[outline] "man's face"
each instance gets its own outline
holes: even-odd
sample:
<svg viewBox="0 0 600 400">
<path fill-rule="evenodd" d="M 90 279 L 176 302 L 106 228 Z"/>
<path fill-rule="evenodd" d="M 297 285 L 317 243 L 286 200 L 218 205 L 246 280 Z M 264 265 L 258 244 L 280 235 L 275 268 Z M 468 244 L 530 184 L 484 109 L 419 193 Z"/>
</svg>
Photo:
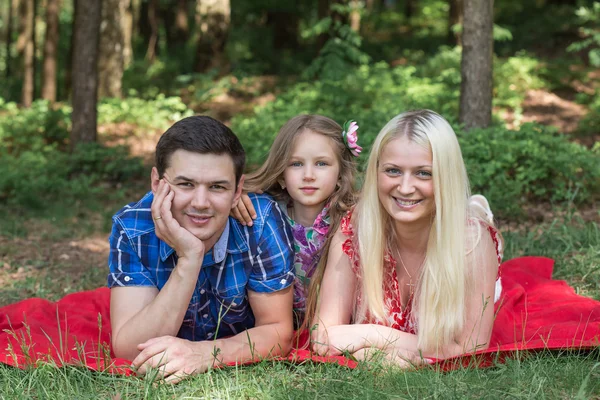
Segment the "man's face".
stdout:
<svg viewBox="0 0 600 400">
<path fill-rule="evenodd" d="M 230 211 L 238 202 L 242 191 L 243 176 L 236 191 L 235 171 L 232 158 L 228 155 L 203 154 L 181 150 L 176 150 L 171 156 L 163 177 L 169 184 L 174 194 L 171 210 L 174 218 L 182 226 L 204 242 L 206 249 L 212 248 L 224 230 Z M 157 170 L 153 167 L 152 176 L 152 185 L 153 191 L 157 191 L 159 179 Z"/>
</svg>

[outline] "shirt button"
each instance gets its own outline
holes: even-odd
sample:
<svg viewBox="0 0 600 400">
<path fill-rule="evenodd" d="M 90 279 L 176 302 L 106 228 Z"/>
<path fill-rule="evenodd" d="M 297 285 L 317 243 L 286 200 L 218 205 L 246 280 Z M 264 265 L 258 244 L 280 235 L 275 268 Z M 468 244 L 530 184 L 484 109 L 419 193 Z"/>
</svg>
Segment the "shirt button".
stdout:
<svg viewBox="0 0 600 400">
<path fill-rule="evenodd" d="M 202 288 L 200 291 L 200 294 L 204 294 L 205 292 L 204 288 L 203 290 Z"/>
<path fill-rule="evenodd" d="M 282 279 L 280 282 L 281 285 L 285 285 L 287 281 L 286 279 Z"/>
<path fill-rule="evenodd" d="M 204 314 L 203 313 L 202 318 L 208 318 L 208 314 Z"/>
<path fill-rule="evenodd" d="M 126 282 L 129 282 L 132 278 L 128 276 L 125 276 L 124 279 Z"/>
<path fill-rule="evenodd" d="M 211 338 L 213 335 L 212 331 L 211 333 L 210 331 L 207 335 L 207 338 Z"/>
<path fill-rule="evenodd" d="M 236 306 L 238 305 L 234 302 L 232 302 L 231 304 L 232 306 Z"/>
</svg>

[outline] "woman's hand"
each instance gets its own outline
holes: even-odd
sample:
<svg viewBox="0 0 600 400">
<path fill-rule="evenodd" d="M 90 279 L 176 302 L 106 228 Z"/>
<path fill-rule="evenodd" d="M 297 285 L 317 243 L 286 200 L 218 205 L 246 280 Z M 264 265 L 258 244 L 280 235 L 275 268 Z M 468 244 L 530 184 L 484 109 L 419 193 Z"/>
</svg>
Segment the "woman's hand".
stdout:
<svg viewBox="0 0 600 400">
<path fill-rule="evenodd" d="M 332 326 L 320 329 L 317 326 L 317 332 L 312 342 L 312 347 L 315 352 L 320 355 L 327 355 L 332 356 L 341 355 L 345 353 L 354 353 L 368 345 L 365 329 L 366 325 L 354 324 L 356 325 L 344 325 Z"/>
</svg>

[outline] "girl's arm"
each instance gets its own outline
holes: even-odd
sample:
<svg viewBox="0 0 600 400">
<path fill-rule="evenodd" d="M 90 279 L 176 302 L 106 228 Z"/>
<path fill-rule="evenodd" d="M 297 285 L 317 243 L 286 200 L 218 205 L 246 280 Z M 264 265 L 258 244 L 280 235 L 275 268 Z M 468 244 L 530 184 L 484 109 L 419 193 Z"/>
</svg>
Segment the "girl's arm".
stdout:
<svg viewBox="0 0 600 400">
<path fill-rule="evenodd" d="M 489 344 L 494 318 L 494 294 L 498 265 L 495 246 L 491 237 L 486 230 L 482 230 L 480 239 L 475 247 L 466 257 L 467 280 L 466 315 L 465 325 L 453 343 L 442 348 L 423 351 L 417 347 L 417 336 L 388 327 L 373 324 L 357 325 L 329 326 L 328 333 L 328 349 L 347 350 L 363 358 L 367 349 L 379 349 L 383 351 L 393 360 L 409 360 L 413 362 L 423 357 L 446 358 L 487 348 Z M 478 236 L 479 232 L 470 231 L 469 235 L 474 237 Z"/>
<path fill-rule="evenodd" d="M 327 263 L 319 293 L 319 300 L 315 317 L 310 328 L 313 348 L 318 354 L 339 354 L 340 350 L 330 346 L 327 331 L 329 327 L 347 326 L 352 327 L 350 323 L 355 299 L 357 279 L 352 269 L 350 258 L 342 251 L 342 245 L 347 238 L 341 231 L 341 226 L 335 234 L 329 248 Z M 360 340 L 360 336 L 356 336 L 356 340 Z"/>
</svg>

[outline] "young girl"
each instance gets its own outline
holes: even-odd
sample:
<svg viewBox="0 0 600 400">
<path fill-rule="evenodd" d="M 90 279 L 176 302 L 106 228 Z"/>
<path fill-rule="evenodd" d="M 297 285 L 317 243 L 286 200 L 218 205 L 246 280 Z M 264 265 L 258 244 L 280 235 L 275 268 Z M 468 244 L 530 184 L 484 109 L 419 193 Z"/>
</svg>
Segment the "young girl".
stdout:
<svg viewBox="0 0 600 400">
<path fill-rule="evenodd" d="M 304 317 L 306 293 L 308 284 L 316 269 L 322 254 L 327 254 L 326 240 L 330 231 L 335 233 L 342 217 L 355 203 L 354 179 L 356 172 L 356 158 L 362 149 L 357 143 L 357 124 L 351 121 L 345 125 L 344 129 L 332 119 L 318 115 L 300 115 L 289 120 L 278 132 L 266 161 L 257 171 L 246 178 L 245 190 L 249 192 L 267 192 L 275 198 L 286 215 L 293 231 L 295 247 L 295 265 L 296 275 L 294 299 L 295 322 L 298 327 Z M 253 212 L 250 201 L 240 201 L 233 214 L 238 220 L 251 223 L 250 216 Z"/>
<path fill-rule="evenodd" d="M 390 121 L 377 136 L 370 154 L 360 201 L 342 220 L 332 240 L 322 281 L 313 280 L 309 299 L 307 319 L 312 317 L 313 335 L 313 349 L 319 353 L 335 355 L 347 350 L 359 358 L 364 358 L 373 350 L 381 350 L 390 358 L 401 364 L 423 362 L 424 357 L 444 358 L 487 347 L 493 323 L 495 290 L 500 289 L 498 269 L 501 257 L 501 240 L 493 224 L 487 201 L 481 196 L 469 197 L 468 179 L 456 135 L 448 123 L 439 115 L 429 110 L 420 110 L 399 115 Z M 320 300 L 316 301 L 317 290 L 312 288 L 319 288 Z"/>
</svg>

